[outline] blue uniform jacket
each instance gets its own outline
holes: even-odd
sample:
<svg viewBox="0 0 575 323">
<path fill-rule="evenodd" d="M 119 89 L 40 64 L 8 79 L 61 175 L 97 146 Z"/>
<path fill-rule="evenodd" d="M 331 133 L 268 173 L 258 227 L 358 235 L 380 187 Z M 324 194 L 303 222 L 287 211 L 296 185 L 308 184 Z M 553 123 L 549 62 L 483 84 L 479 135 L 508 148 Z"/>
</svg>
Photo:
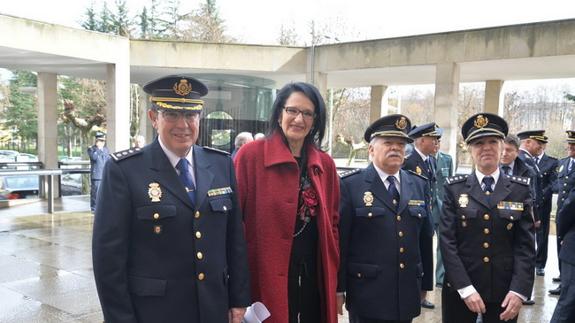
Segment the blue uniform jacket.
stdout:
<svg viewBox="0 0 575 323">
<path fill-rule="evenodd" d="M 391 201 L 391 197 L 373 165 L 356 173 L 342 178 L 340 186 L 341 193 L 340 214 L 340 255 L 341 262 L 338 280 L 338 291 L 345 291 L 347 307 L 358 315 L 374 319 L 387 320 L 409 320 L 420 314 L 420 292 L 423 273 L 420 251 L 420 240 L 427 236 L 421 231 L 434 230 L 430 227 L 428 206 L 426 202 L 426 181 L 418 176 L 402 170 L 400 174 L 401 181 L 399 206 L 396 212 Z"/>
<path fill-rule="evenodd" d="M 238 207 L 234 169 L 230 158 L 226 154 L 197 146 L 193 146 L 193 153 L 196 183 L 196 204 L 192 204 L 174 169 L 157 141 L 138 151 L 114 154 L 115 158 L 106 164 L 99 192 L 93 230 L 93 265 L 98 293 L 106 322 L 151 322 L 228 323 L 228 309 L 232 307 L 246 307 L 250 302 L 246 247 L 243 232 L 241 213 Z"/>
<path fill-rule="evenodd" d="M 90 169 L 90 180 L 101 180 L 105 163 L 110 157 L 108 149 L 105 145 L 102 149 L 98 149 L 94 144 L 93 146 L 89 147 L 87 151 L 90 161 L 91 168 Z"/>
</svg>

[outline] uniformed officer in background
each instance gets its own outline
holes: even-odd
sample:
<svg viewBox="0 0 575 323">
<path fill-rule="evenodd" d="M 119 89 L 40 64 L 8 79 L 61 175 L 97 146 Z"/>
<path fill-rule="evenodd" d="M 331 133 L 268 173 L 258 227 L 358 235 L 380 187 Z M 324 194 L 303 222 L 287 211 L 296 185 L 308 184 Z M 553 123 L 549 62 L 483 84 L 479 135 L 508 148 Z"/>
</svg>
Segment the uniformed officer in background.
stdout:
<svg viewBox="0 0 575 323">
<path fill-rule="evenodd" d="M 414 172 L 426 178 L 428 185 L 429 191 L 427 192 L 429 204 L 433 210 L 433 205 L 437 205 L 437 182 L 435 172 L 437 168 L 436 162 L 433 156 L 441 134 L 439 127 L 434 123 L 429 123 L 413 128 L 408 134 L 410 138 L 414 140 L 414 148 L 412 153 L 404 161 L 403 169 Z M 433 290 L 433 278 L 434 274 L 433 267 L 433 230 L 424 232 L 424 239 L 422 239 L 420 247 L 422 254 L 424 270 L 424 278 L 422 286 L 421 307 L 432 309 L 436 306 L 426 299 L 427 292 Z M 433 227 L 433 219 L 429 217 L 430 226 Z"/>
<path fill-rule="evenodd" d="M 420 291 L 423 272 L 419 247 L 421 239 L 426 239 L 428 231 L 432 230 L 429 220 L 429 206 L 427 202 L 427 184 L 425 179 L 417 174 L 401 170 L 406 142 L 412 141 L 407 134 L 411 121 L 403 115 L 396 114 L 382 117 L 367 128 L 363 138 L 369 143 L 369 154 L 372 162 L 366 169 L 358 170 L 342 176 L 341 185 L 340 224 L 340 245 L 341 261 L 338 285 L 338 292 L 346 294 L 346 302 L 351 323 L 409 322 L 420 313 Z"/>
<path fill-rule="evenodd" d="M 550 215 L 552 207 L 553 184 L 557 178 L 558 159 L 550 156 L 545 153 L 545 147 L 548 142 L 548 138 L 545 134 L 545 130 L 528 130 L 517 134 L 521 140 L 531 139 L 540 143 L 542 150 L 536 150 L 536 154 L 533 155 L 533 164 L 537 167 L 536 171 L 538 171 L 537 186 L 534 186 L 537 204 L 533 206 L 535 218 L 540 222 L 536 227 L 536 274 L 539 276 L 544 276 L 548 252 L 548 239 L 550 228 Z"/>
<path fill-rule="evenodd" d="M 567 148 L 568 156 L 559 161 L 559 166 L 557 170 L 557 179 L 554 188 L 554 192 L 558 194 L 557 203 L 557 210 L 556 225 L 559 229 L 562 220 L 560 215 L 565 201 L 570 191 L 575 189 L 575 130 L 566 131 L 567 135 Z M 557 253 L 560 257 L 562 244 L 562 236 L 557 233 Z M 562 289 L 560 284 L 556 289 L 550 290 L 549 293 L 553 295 L 559 295 Z M 559 268 L 561 273 L 561 261 Z M 561 230 L 557 230 L 558 233 Z"/>
<path fill-rule="evenodd" d="M 462 127 L 462 135 L 469 148 L 476 169 L 469 175 L 451 177 L 447 180 L 443 210 L 440 226 L 440 245 L 444 260 L 446 275 L 442 295 L 442 314 L 444 323 L 458 323 L 475 322 L 478 313 L 482 313 L 484 323 L 508 321 L 516 322 L 522 303 L 530 294 L 533 286 L 535 257 L 531 195 L 528 178 L 505 175 L 498 169 L 503 147 L 503 139 L 508 133 L 507 123 L 497 115 L 486 113 L 471 116 Z"/>
<path fill-rule="evenodd" d="M 159 136 L 153 142 L 141 149 L 136 148 L 112 154 L 113 159 L 105 166 L 95 215 L 93 237 L 93 265 L 98 293 L 106 322 L 134 322 L 239 323 L 250 301 L 246 250 L 241 215 L 237 203 L 235 176 L 232 161 L 228 154 L 205 147 L 196 146 L 203 103 L 201 97 L 209 92 L 203 83 L 187 75 L 176 75 L 161 78 L 147 84 L 144 88 L 152 103 L 148 115 Z"/>
<path fill-rule="evenodd" d="M 100 131 L 97 131 L 94 136 L 95 140 L 95 144 L 87 149 L 88 156 L 90 160 L 90 204 L 91 212 L 95 212 L 96 200 L 97 196 L 102 177 L 104 166 L 106 162 L 110 157 L 108 149 L 105 144 L 106 144 L 106 134 Z"/>
</svg>

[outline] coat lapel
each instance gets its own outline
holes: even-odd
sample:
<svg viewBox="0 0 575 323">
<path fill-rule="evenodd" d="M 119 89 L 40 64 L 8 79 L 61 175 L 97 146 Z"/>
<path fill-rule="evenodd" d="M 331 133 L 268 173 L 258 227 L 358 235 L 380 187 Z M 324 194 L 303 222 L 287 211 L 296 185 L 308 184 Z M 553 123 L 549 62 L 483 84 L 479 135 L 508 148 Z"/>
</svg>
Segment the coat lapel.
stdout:
<svg viewBox="0 0 575 323">
<path fill-rule="evenodd" d="M 400 185 L 401 189 L 400 190 L 400 199 L 399 206 L 397 214 L 400 214 L 404 211 L 408 204 L 409 200 L 411 200 L 412 194 L 414 190 L 413 186 L 413 182 L 410 178 L 405 171 L 401 170 L 400 173 L 400 179 L 401 177 Z"/>
<path fill-rule="evenodd" d="M 510 194 L 511 190 L 509 187 L 511 183 L 510 179 L 504 175 L 500 174 L 498 181 L 495 186 L 495 189 L 489 199 L 489 204 L 490 208 L 494 208 L 500 200 L 501 201 L 502 201 Z"/>
<path fill-rule="evenodd" d="M 180 180 L 174 168 L 163 151 L 157 139 L 150 146 L 150 167 L 155 173 L 155 178 L 165 189 L 169 191 L 180 200 L 189 207 L 193 209 L 193 205 Z"/>
<path fill-rule="evenodd" d="M 488 201 L 488 197 L 483 190 L 482 191 L 481 185 L 477 179 L 475 172 L 472 172 L 467 179 L 466 184 L 470 197 L 472 198 L 487 208 L 491 208 Z"/>
<path fill-rule="evenodd" d="M 193 153 L 195 166 L 196 189 L 196 202 L 197 208 L 200 208 L 205 199 L 207 195 L 207 192 L 211 186 L 214 178 L 214 174 L 210 170 L 211 165 L 208 161 L 202 148 L 194 145 L 193 149 L 194 149 Z"/>
<path fill-rule="evenodd" d="M 396 212 L 392 202 L 389 193 L 386 188 L 379 175 L 372 164 L 370 164 L 367 169 L 365 176 L 365 181 L 369 183 L 370 191 L 373 195 L 385 205 L 393 212 Z"/>
</svg>

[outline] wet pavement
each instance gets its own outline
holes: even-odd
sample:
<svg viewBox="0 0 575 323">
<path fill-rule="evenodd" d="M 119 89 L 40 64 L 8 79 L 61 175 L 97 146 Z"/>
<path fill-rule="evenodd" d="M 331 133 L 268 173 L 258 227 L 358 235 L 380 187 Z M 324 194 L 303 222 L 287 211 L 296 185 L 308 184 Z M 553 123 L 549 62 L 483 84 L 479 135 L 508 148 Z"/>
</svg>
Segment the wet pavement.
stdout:
<svg viewBox="0 0 575 323">
<path fill-rule="evenodd" d="M 37 322 L 41 323 L 62 322 L 102 322 L 102 316 L 93 278 L 91 256 L 91 234 L 93 218 L 89 211 L 89 198 L 85 197 L 67 197 L 56 202 L 56 215 L 41 214 L 46 211 L 45 202 L 38 202 L 0 210 L 0 322 Z M 534 323 L 549 322 L 558 298 L 547 294 L 547 290 L 556 286 L 551 279 L 558 274 L 555 244 L 555 236 L 551 235 L 549 241 L 549 259 L 545 277 L 536 276 L 534 293 L 535 305 L 522 307 L 519 322 Z M 441 322 L 440 288 L 428 294 L 428 299 L 437 306 L 435 310 L 423 309 L 421 314 L 413 323 L 430 323 Z M 347 316 L 340 316 L 340 323 L 347 322 Z"/>
</svg>

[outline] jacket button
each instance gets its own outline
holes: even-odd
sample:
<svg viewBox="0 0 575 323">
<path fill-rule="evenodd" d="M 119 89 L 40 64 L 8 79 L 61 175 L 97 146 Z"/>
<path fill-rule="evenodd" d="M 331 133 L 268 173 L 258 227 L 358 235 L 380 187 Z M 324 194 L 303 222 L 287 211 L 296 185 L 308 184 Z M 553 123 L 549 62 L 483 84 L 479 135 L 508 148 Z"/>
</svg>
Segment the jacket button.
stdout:
<svg viewBox="0 0 575 323">
<path fill-rule="evenodd" d="M 197 277 L 198 277 L 198 280 L 203 281 L 205 278 L 205 274 L 201 272 L 202 273 L 199 273 Z"/>
<path fill-rule="evenodd" d="M 484 257 L 483 260 L 484 263 L 489 263 L 490 260 L 489 257 Z"/>
<path fill-rule="evenodd" d="M 403 237 L 404 235 L 402 231 L 399 231 L 398 233 L 399 237 Z"/>
<path fill-rule="evenodd" d="M 466 218 L 463 214 L 461 217 L 462 220 L 465 220 Z"/>
<path fill-rule="evenodd" d="M 507 224 L 506 228 L 508 229 L 506 230 L 511 230 L 513 228 L 513 224 L 512 223 L 508 223 L 510 224 Z"/>
<path fill-rule="evenodd" d="M 397 221 L 401 221 L 402 218 L 401 215 L 397 215 L 396 217 Z"/>
<path fill-rule="evenodd" d="M 202 260 L 203 258 L 203 254 L 201 252 L 197 252 L 197 259 Z"/>
<path fill-rule="evenodd" d="M 200 231 L 196 231 L 195 235 L 197 239 L 199 239 L 203 236 L 202 235 Z"/>
<path fill-rule="evenodd" d="M 154 219 L 156 220 L 160 218 L 160 217 L 159 213 L 154 213 L 153 216 Z"/>
<path fill-rule="evenodd" d="M 400 253 L 404 253 L 405 252 L 405 248 L 404 247 L 400 247 L 399 251 Z"/>
<path fill-rule="evenodd" d="M 491 231 L 487 228 L 483 228 L 485 229 L 483 230 L 485 235 L 488 235 L 490 232 Z"/>
<path fill-rule="evenodd" d="M 369 212 L 368 215 L 368 217 L 372 217 L 373 216 L 372 212 Z"/>
<path fill-rule="evenodd" d="M 194 216 L 196 219 L 200 217 L 200 212 L 198 211 L 196 211 L 194 215 Z"/>
<path fill-rule="evenodd" d="M 358 278 L 362 278 L 362 274 L 359 272 L 358 271 L 357 276 Z"/>
<path fill-rule="evenodd" d="M 489 249 L 489 243 L 488 242 L 484 242 L 483 244 L 483 248 L 487 249 L 488 247 Z"/>
<path fill-rule="evenodd" d="M 483 220 L 487 220 L 486 221 L 490 219 L 490 218 L 489 214 L 484 214 L 483 218 L 485 219 Z"/>
<path fill-rule="evenodd" d="M 402 269 L 406 268 L 405 267 L 405 264 L 404 263 L 400 263 L 399 267 Z"/>
</svg>

